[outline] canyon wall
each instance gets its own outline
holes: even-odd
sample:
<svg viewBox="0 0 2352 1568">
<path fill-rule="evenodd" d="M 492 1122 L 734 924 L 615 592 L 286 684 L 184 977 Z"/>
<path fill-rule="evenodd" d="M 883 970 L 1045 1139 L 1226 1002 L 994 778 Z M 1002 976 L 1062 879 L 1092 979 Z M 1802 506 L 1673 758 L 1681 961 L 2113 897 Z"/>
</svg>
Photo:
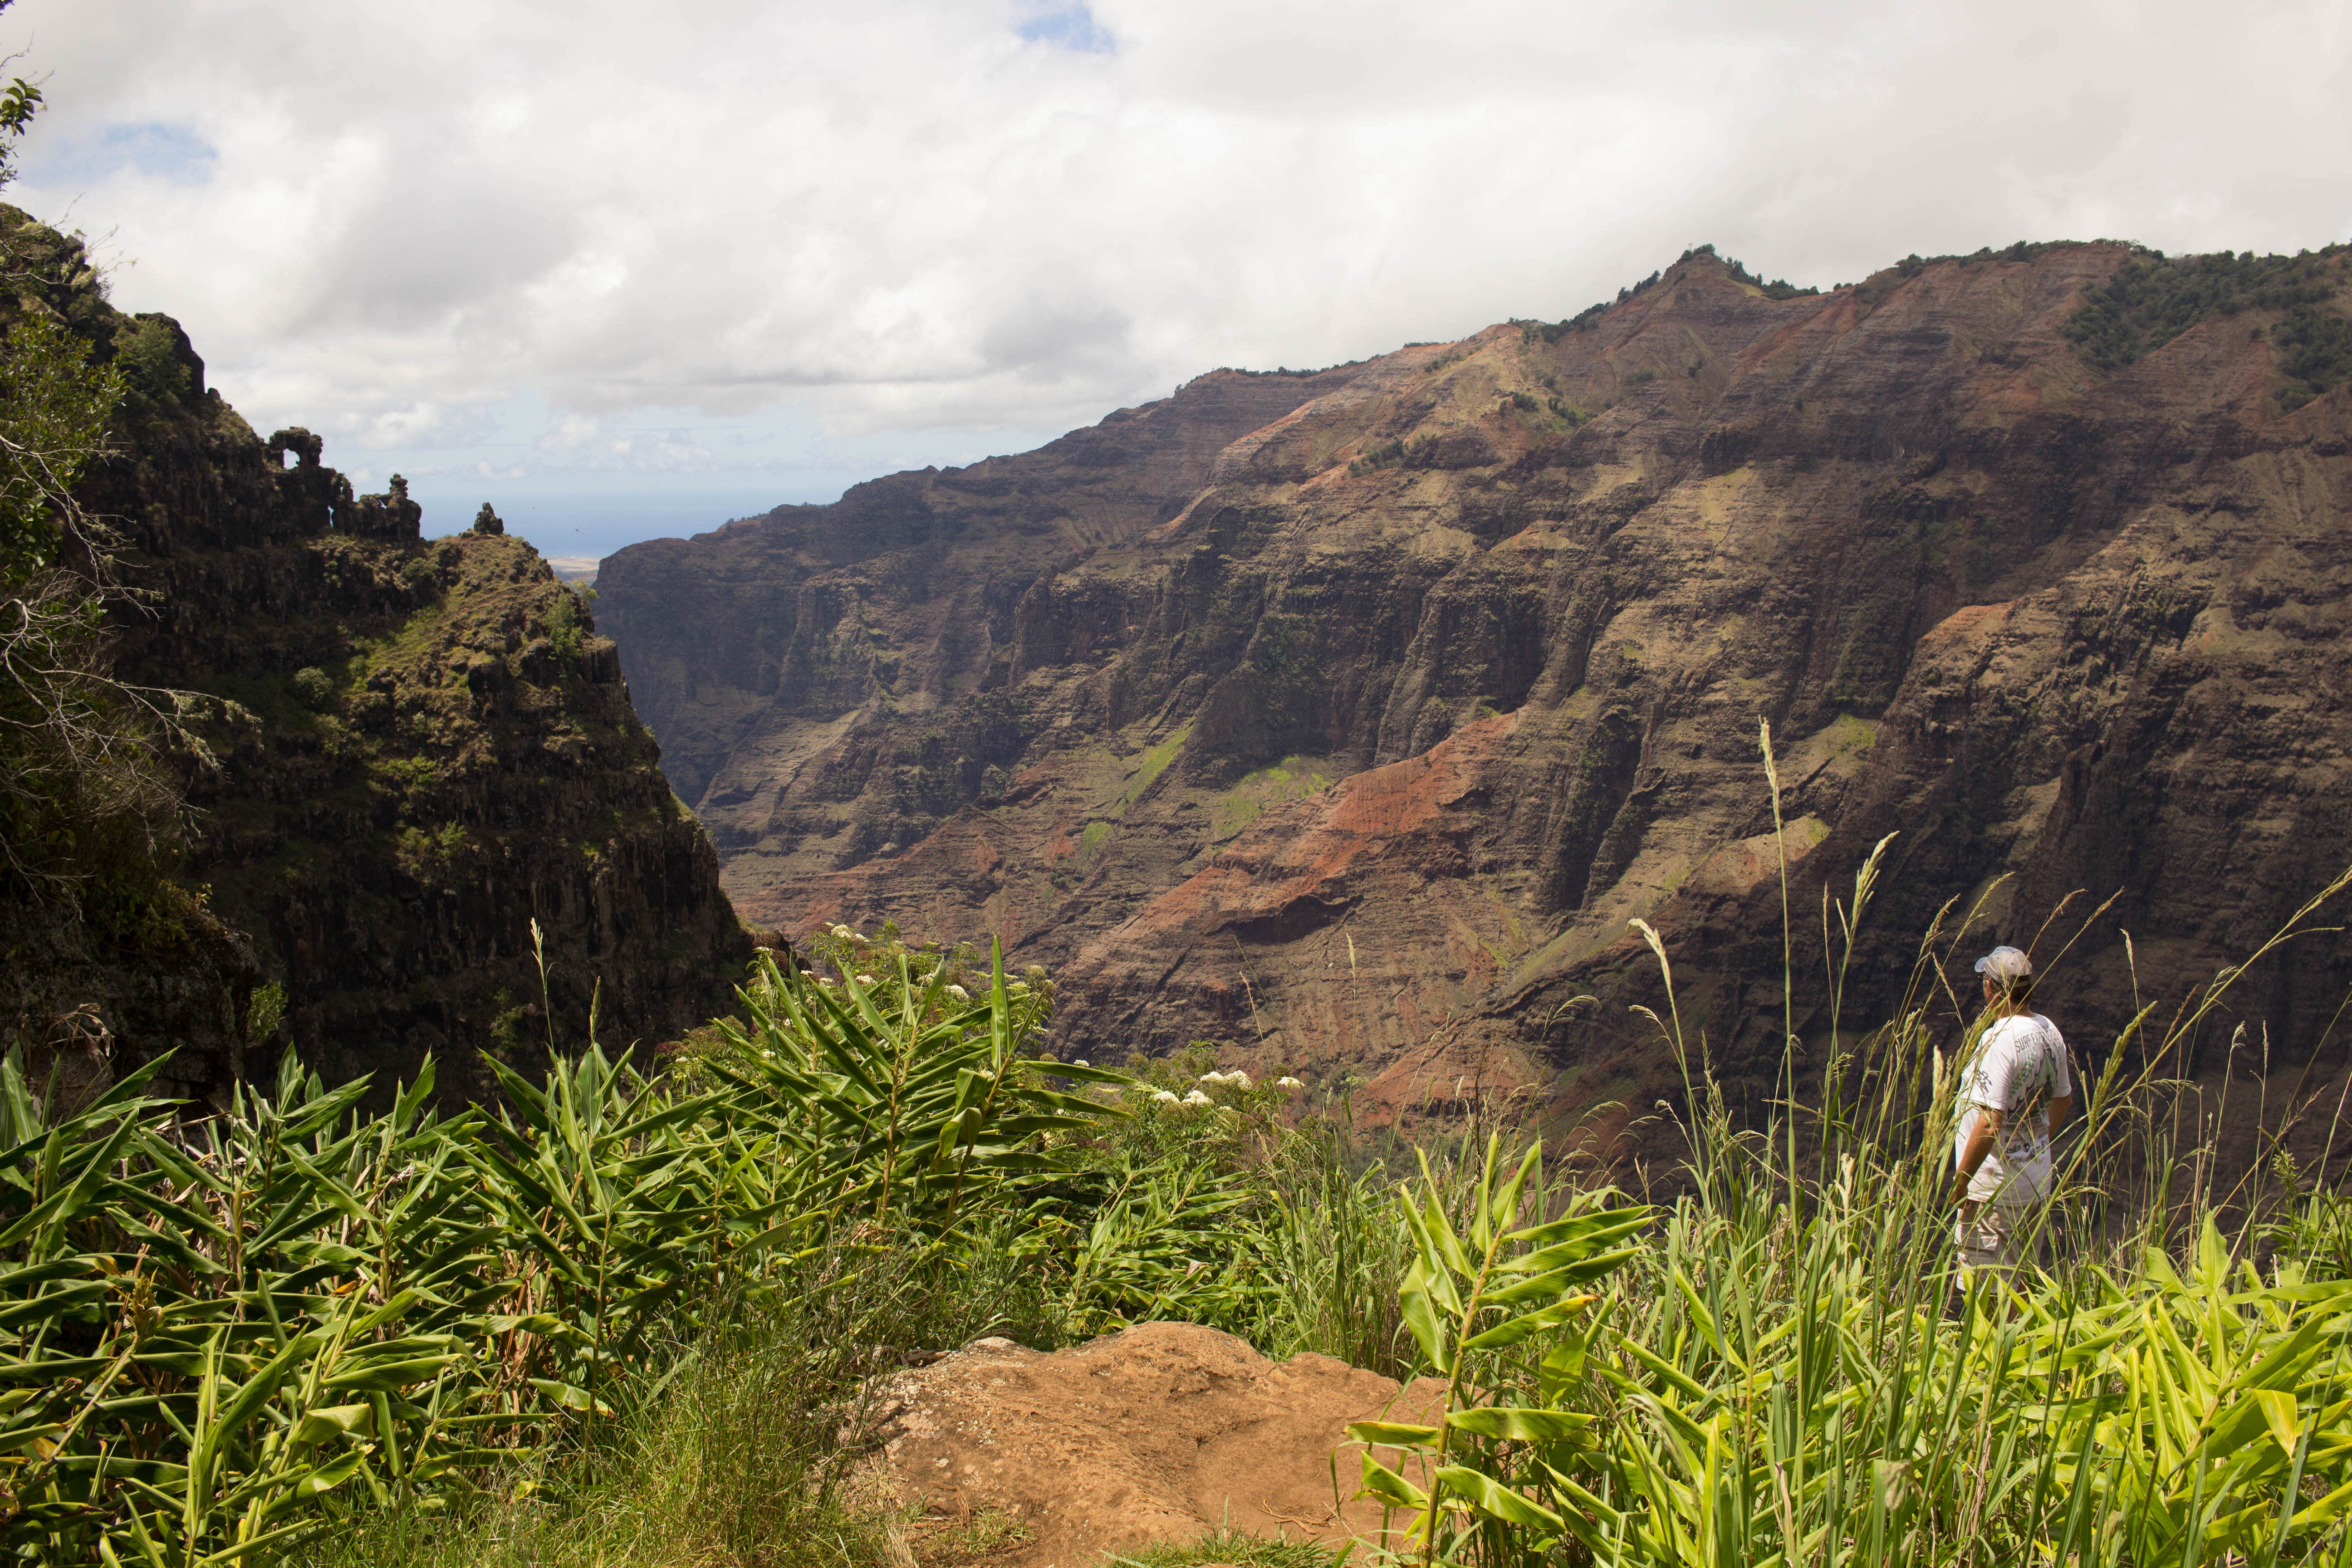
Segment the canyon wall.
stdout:
<svg viewBox="0 0 2352 1568">
<path fill-rule="evenodd" d="M 79 500 L 118 536 L 110 635 L 112 670 L 183 714 L 181 743 L 164 744 L 188 807 L 163 896 L 125 912 L 100 898 L 12 900 L 0 927 L 9 957 L 0 1029 L 39 1053 L 71 1009 L 94 1002 L 121 1066 L 173 1050 L 165 1086 L 216 1102 L 234 1078 L 267 1071 L 283 1048 L 335 1079 L 373 1071 L 387 1089 L 434 1052 L 448 1101 L 488 1094 L 481 1047 L 524 1065 L 584 1040 L 592 1001 L 608 1047 L 672 1037 L 726 1006 L 751 947 L 721 889 L 711 846 L 660 774 L 656 745 L 632 709 L 614 647 L 528 542 L 505 536 L 493 513 L 435 540 L 399 480 L 383 495 L 357 496 L 303 429 L 260 439 L 205 380 L 203 363 L 169 317 L 121 315 L 106 303 L 75 242 L 3 212 L 19 310 L 48 312 L 125 373 L 111 453 L 89 469 Z M 547 1017 L 530 931 L 543 931 L 553 1018 Z"/>
<path fill-rule="evenodd" d="M 2084 334 L 2085 301 L 2158 265 L 2129 247 L 2084 243 L 1906 264 L 1824 295 L 1767 287 L 1704 252 L 1574 321 L 1513 323 L 1312 374 L 1216 373 L 1029 454 L 860 485 L 834 506 L 786 508 L 699 538 L 635 545 L 602 563 L 604 617 L 679 790 L 702 815 L 745 918 L 786 929 L 894 920 L 911 936 L 1004 942 L 1057 973 L 1062 1049 L 1097 1059 L 1214 1040 L 1229 1058 L 1361 1076 L 1394 1109 L 1443 1107 L 1476 1083 L 1622 1126 L 1677 1073 L 1640 1005 L 1666 1009 L 1655 967 L 1628 921 L 1651 921 L 1675 952 L 1683 1025 L 1704 1037 L 1735 1101 L 1757 1104 L 1779 1070 L 1784 1016 L 1813 1052 L 1827 1034 L 1822 904 L 1893 833 L 1845 1001 L 1847 1025 L 1893 1006 L 1939 908 L 1958 967 L 1997 939 L 2032 946 L 2048 969 L 2047 1004 L 2094 1059 L 2145 1000 L 2170 1009 L 2352 861 L 2352 724 L 2343 672 L 2352 395 L 2287 345 L 2339 330 L 2351 283 L 2340 248 L 2300 264 L 2298 293 L 2252 291 L 2139 352 Z M 2324 936 L 2263 961 L 2206 1030 L 2209 1071 L 2235 1026 L 2269 1026 L 2273 1071 L 2312 1064 L 2352 978 L 2344 942 Z M 1777 841 L 1758 740 L 1770 724 L 1788 826 Z M 1782 863 L 1789 869 L 1797 986 L 1782 997 Z"/>
</svg>

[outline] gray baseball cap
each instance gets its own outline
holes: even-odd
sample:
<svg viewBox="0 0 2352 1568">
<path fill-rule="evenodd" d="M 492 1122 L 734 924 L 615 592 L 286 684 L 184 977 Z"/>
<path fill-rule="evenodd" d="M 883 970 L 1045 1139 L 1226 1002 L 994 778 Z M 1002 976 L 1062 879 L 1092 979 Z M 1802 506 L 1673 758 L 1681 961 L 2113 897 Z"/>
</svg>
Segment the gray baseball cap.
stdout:
<svg viewBox="0 0 2352 1568">
<path fill-rule="evenodd" d="M 2014 946 L 2000 945 L 1975 962 L 1974 970 L 1999 984 L 2006 985 L 2030 976 L 2032 972 L 2032 962 L 2025 952 Z"/>
</svg>

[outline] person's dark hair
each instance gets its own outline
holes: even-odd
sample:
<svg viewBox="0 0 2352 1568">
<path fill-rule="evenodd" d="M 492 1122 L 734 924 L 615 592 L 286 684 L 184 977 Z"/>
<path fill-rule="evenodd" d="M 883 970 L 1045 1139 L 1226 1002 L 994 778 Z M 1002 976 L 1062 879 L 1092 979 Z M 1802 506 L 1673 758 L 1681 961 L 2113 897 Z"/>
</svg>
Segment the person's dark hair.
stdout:
<svg viewBox="0 0 2352 1568">
<path fill-rule="evenodd" d="M 1995 981 L 1988 975 L 1987 980 L 1994 988 L 2003 1005 L 2021 1006 L 2029 1005 L 2035 987 L 2035 977 L 2029 975 L 2004 982 Z"/>
</svg>

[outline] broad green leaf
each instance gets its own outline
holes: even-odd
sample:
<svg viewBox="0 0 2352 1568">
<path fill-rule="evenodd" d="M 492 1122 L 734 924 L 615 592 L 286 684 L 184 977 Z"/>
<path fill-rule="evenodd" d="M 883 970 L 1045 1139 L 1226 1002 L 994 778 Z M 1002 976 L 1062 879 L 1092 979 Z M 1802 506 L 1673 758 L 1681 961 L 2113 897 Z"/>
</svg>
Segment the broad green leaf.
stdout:
<svg viewBox="0 0 2352 1568">
<path fill-rule="evenodd" d="M 1422 1510 L 1428 1506 L 1428 1495 L 1403 1477 L 1375 1460 L 1369 1450 L 1361 1457 L 1361 1495 L 1368 1494 L 1399 1507 Z"/>
<path fill-rule="evenodd" d="M 1430 1365 L 1442 1373 L 1450 1374 L 1453 1364 L 1449 1325 L 1433 1300 L 1428 1282 L 1432 1270 L 1427 1258 L 1416 1258 L 1399 1289 L 1401 1315 Z"/>
<path fill-rule="evenodd" d="M 349 1449 L 329 1463 L 313 1469 L 294 1485 L 293 1496 L 304 1500 L 314 1498 L 340 1486 L 358 1471 L 368 1457 L 372 1446 L 361 1446 Z"/>
<path fill-rule="evenodd" d="M 1588 1294 L 1571 1297 L 1536 1311 L 1509 1320 L 1464 1341 L 1464 1350 L 1482 1350 L 1501 1348 L 1518 1343 L 1537 1334 L 1560 1326 L 1599 1299 Z"/>
<path fill-rule="evenodd" d="M 2302 1433 L 2295 1399 L 2289 1394 L 2274 1390 L 2263 1389 L 2254 1391 L 2248 1396 L 2262 1408 L 2271 1435 L 2284 1454 L 2292 1457 L 2301 1440 Z"/>
<path fill-rule="evenodd" d="M 1532 1442 L 1561 1441 L 1574 1436 L 1590 1425 L 1592 1418 L 1587 1415 L 1534 1407 L 1474 1406 L 1452 1412 L 1445 1417 L 1449 1426 L 1492 1438 Z"/>
<path fill-rule="evenodd" d="M 593 1399 L 586 1390 L 558 1380 L 534 1377 L 528 1380 L 530 1385 L 561 1407 L 583 1413 L 593 1413 L 608 1415 L 613 1413 L 607 1405 Z"/>
<path fill-rule="evenodd" d="M 1381 1421 L 1361 1421 L 1349 1424 L 1347 1433 L 1351 1441 L 1401 1447 L 1435 1444 L 1441 1430 L 1438 1426 L 1391 1423 Z"/>
<path fill-rule="evenodd" d="M 1441 1468 L 1434 1474 L 1433 1479 L 1491 1516 L 1515 1525 L 1558 1530 L 1564 1527 L 1558 1514 L 1517 1492 L 1507 1489 L 1482 1472 L 1458 1465 Z"/>
<path fill-rule="evenodd" d="M 314 1409 L 305 1413 L 289 1439 L 289 1445 L 297 1448 L 353 1434 L 365 1436 L 373 1423 L 374 1406 L 371 1404 L 354 1404 Z"/>
</svg>

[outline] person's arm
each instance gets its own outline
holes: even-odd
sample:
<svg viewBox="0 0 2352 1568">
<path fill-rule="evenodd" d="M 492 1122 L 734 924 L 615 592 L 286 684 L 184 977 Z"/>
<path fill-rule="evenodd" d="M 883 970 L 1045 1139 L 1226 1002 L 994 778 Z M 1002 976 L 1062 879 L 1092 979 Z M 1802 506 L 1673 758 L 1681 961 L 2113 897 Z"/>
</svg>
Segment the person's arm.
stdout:
<svg viewBox="0 0 2352 1568">
<path fill-rule="evenodd" d="M 1980 1108 L 1958 1166 L 1952 1201 L 1965 1209 L 1970 1206 L 1967 1195 L 1969 1184 L 1993 1148 L 2002 1123 L 2002 1112 L 1999 1110 Z"/>
<path fill-rule="evenodd" d="M 2054 1096 L 2048 1103 L 2047 1136 L 2054 1142 L 2057 1131 L 2071 1113 L 2073 1099 L 2071 1094 Z"/>
</svg>

